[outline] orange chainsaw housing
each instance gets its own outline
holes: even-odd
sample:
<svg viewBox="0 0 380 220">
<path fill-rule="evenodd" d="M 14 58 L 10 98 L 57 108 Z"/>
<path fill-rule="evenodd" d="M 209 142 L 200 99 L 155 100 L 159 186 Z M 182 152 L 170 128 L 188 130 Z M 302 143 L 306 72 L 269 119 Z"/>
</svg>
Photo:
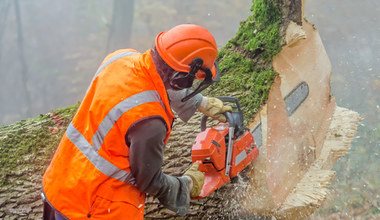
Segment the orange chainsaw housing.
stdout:
<svg viewBox="0 0 380 220">
<path fill-rule="evenodd" d="M 214 127 L 206 129 L 197 135 L 194 145 L 192 147 L 192 152 L 191 157 L 193 162 L 198 162 L 200 166 L 199 170 L 205 173 L 205 181 L 200 196 L 193 199 L 203 198 L 223 185 L 228 182 L 252 162 L 257 157 L 259 152 L 254 140 L 253 135 L 248 131 L 246 131 L 238 137 L 234 136 L 233 141 L 232 149 L 231 167 L 228 175 L 226 175 L 226 163 L 229 135 L 229 122 L 225 123 L 220 123 Z"/>
</svg>

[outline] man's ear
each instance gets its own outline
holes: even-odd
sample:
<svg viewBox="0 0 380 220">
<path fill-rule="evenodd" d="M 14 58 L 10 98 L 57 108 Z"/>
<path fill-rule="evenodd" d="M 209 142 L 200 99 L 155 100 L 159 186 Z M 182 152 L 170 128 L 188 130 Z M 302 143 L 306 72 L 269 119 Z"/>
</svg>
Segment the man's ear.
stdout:
<svg viewBox="0 0 380 220">
<path fill-rule="evenodd" d="M 151 49 L 151 53 L 152 59 L 156 68 L 156 70 L 161 77 L 162 80 L 165 81 L 169 79 L 171 75 L 175 72 L 174 69 L 169 66 L 161 57 L 155 47 L 154 49 Z"/>
</svg>

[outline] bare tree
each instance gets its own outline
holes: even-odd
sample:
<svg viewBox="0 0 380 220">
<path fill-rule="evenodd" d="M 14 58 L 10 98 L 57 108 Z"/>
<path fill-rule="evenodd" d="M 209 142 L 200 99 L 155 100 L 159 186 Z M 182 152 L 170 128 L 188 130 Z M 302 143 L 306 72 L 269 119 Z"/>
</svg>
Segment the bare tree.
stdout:
<svg viewBox="0 0 380 220">
<path fill-rule="evenodd" d="M 131 34 L 133 22 L 134 10 L 134 0 L 114 0 L 114 6 L 113 13 L 112 22 L 108 39 L 106 51 L 107 53 L 114 50 L 128 47 L 130 43 Z"/>
<path fill-rule="evenodd" d="M 1 47 L 3 34 L 4 34 L 5 26 L 8 13 L 10 6 L 10 1 L 6 0 L 5 0 L 1 2 L 0 3 L 0 27 L 3 27 L 1 28 L 0 29 L 0 48 L 3 48 L 4 47 Z M 2 50 L 0 49 L 0 59 L 1 61 Z"/>
<path fill-rule="evenodd" d="M 27 79 L 28 71 L 28 67 L 25 59 L 24 50 L 24 42 L 22 25 L 20 9 L 18 0 L 15 0 L 14 2 L 16 19 L 17 23 L 17 33 L 18 38 L 17 38 L 19 50 L 19 57 L 21 65 L 21 79 L 22 87 L 24 91 L 25 99 L 25 104 L 26 108 L 25 111 L 26 117 L 30 117 L 30 112 L 31 102 L 30 97 L 27 86 L 28 77 Z"/>
</svg>

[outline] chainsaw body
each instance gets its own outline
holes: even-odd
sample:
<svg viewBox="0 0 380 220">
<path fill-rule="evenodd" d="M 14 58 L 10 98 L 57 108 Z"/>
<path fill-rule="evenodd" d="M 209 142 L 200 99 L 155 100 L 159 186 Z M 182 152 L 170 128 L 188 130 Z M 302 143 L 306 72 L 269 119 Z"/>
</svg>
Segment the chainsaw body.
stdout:
<svg viewBox="0 0 380 220">
<path fill-rule="evenodd" d="M 237 105 L 232 107 L 237 109 L 238 111 L 228 112 L 224 113 L 227 119 L 227 123 L 220 123 L 215 126 L 210 128 L 206 128 L 207 115 L 203 117 L 201 123 L 201 131 L 197 136 L 194 144 L 192 147 L 192 152 L 191 157 L 193 162 L 198 162 L 200 166 L 199 170 L 205 173 L 205 181 L 200 196 L 192 199 L 202 198 L 206 196 L 229 181 L 245 168 L 257 157 L 259 153 L 252 134 L 247 129 L 243 127 L 243 116 L 237 99 L 233 97 L 217 97 L 225 102 L 231 102 Z"/>
</svg>

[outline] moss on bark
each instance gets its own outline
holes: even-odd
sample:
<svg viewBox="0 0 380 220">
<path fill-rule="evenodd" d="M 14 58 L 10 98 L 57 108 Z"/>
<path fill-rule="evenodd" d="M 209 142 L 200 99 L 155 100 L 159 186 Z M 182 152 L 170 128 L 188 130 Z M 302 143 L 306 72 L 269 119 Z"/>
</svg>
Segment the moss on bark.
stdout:
<svg viewBox="0 0 380 220">
<path fill-rule="evenodd" d="M 54 152 L 68 124 L 71 120 L 79 105 L 74 105 L 66 108 L 58 109 L 50 113 L 26 120 L 22 120 L 12 125 L 0 127 L 0 188 L 11 186 L 10 177 L 17 175 L 16 170 L 33 168 L 38 167 L 46 167 Z M 23 176 L 18 177 L 23 179 Z"/>
<path fill-rule="evenodd" d="M 251 8 L 252 13 L 245 21 L 241 22 L 239 29 L 235 36 L 219 51 L 218 58 L 220 68 L 222 76 L 220 82 L 212 86 L 207 92 L 208 95 L 232 95 L 238 97 L 244 113 L 246 122 L 254 116 L 267 99 L 270 88 L 276 74 L 272 67 L 272 58 L 280 52 L 283 42 L 279 28 L 282 17 L 282 12 L 280 6 L 281 0 L 253 0 L 253 4 Z"/>
</svg>

